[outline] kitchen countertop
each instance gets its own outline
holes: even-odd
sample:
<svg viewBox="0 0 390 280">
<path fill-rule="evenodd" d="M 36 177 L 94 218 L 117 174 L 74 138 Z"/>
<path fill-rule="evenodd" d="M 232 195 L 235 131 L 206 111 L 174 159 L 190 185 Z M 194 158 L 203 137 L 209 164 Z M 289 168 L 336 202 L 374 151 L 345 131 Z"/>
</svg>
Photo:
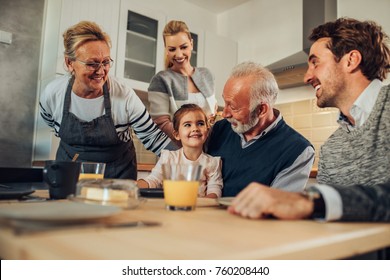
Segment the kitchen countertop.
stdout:
<svg viewBox="0 0 390 280">
<path fill-rule="evenodd" d="M 145 163 L 138 163 L 137 166 L 137 170 L 140 171 L 149 172 L 154 168 L 155 164 Z"/>
<path fill-rule="evenodd" d="M 117 260 L 144 259 L 159 260 L 168 259 L 172 260 L 183 259 L 278 259 L 342 259 L 377 250 L 390 246 L 390 223 L 344 223 L 340 222 L 324 223 L 310 220 L 292 221 L 282 221 L 273 219 L 257 220 L 245 219 L 228 213 L 224 207 L 220 207 L 215 199 L 198 199 L 196 211 L 186 212 L 174 212 L 165 210 L 164 199 L 148 199 L 136 209 L 123 211 L 107 219 L 113 222 L 122 222 L 141 221 L 158 222 L 160 226 L 148 227 L 133 227 L 103 228 L 85 227 L 53 230 L 31 234 L 15 235 L 11 227 L 0 227 L 0 258 L 5 259 L 94 259 Z M 0 207 L 7 207 L 8 203 L 4 202 Z M 17 204 L 23 202 L 12 202 Z"/>
</svg>

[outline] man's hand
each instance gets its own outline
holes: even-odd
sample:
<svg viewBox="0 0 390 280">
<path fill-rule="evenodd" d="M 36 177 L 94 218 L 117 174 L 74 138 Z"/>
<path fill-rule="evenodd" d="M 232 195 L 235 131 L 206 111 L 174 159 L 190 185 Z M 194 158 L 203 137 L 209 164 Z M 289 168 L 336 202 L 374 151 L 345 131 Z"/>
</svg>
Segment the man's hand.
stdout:
<svg viewBox="0 0 390 280">
<path fill-rule="evenodd" d="M 269 216 L 281 219 L 302 219 L 307 218 L 312 214 L 314 207 L 313 202 L 303 195 L 299 193 L 288 192 L 276 189 L 274 189 L 258 183 L 250 183 L 245 189 L 241 191 L 233 201 L 231 206 L 227 209 L 230 213 L 240 215 L 247 218 L 256 219 L 269 217 Z"/>
</svg>

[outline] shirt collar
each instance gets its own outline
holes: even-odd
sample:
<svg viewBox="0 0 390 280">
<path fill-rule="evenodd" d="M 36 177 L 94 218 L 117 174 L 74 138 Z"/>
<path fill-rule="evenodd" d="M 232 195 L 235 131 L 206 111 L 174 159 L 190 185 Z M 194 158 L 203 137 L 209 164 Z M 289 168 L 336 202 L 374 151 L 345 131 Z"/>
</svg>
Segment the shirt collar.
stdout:
<svg viewBox="0 0 390 280">
<path fill-rule="evenodd" d="M 246 141 L 244 135 L 242 134 L 237 134 L 240 136 L 241 140 L 241 144 L 242 148 L 245 148 L 249 146 L 255 142 L 262 137 L 263 137 L 268 133 L 274 128 L 276 127 L 278 123 L 282 120 L 282 115 L 280 111 L 276 109 L 272 109 L 274 110 L 274 113 L 277 117 L 269 126 L 258 135 L 253 138 L 250 141 Z"/>
<path fill-rule="evenodd" d="M 349 131 L 361 127 L 365 122 L 369 116 L 372 111 L 379 93 L 382 86 L 382 82 L 378 79 L 374 79 L 365 89 L 359 96 L 355 101 L 350 110 L 351 115 L 355 121 L 355 125 L 352 125 L 345 116 L 345 115 L 340 112 L 338 122 L 341 127 Z"/>
</svg>

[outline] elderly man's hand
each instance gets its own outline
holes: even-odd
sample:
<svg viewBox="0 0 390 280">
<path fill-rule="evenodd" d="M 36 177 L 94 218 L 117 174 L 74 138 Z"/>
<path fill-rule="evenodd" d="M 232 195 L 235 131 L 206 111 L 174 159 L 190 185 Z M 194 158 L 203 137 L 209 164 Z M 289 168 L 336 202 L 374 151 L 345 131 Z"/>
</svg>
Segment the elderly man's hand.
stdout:
<svg viewBox="0 0 390 280">
<path fill-rule="evenodd" d="M 245 189 L 241 191 L 233 201 L 231 206 L 228 209 L 229 212 L 235 214 L 248 218 L 254 219 L 270 217 L 269 216 L 281 219 L 303 219 L 308 217 L 312 214 L 314 207 L 313 202 L 303 195 L 299 193 L 288 192 L 276 189 L 274 189 L 258 183 L 250 183 Z"/>
</svg>

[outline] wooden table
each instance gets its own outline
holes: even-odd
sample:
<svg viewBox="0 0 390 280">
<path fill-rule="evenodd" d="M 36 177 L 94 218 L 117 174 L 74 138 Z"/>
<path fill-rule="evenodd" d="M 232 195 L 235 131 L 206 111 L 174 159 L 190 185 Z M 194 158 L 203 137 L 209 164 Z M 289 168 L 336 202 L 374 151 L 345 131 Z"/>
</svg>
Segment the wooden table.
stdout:
<svg viewBox="0 0 390 280">
<path fill-rule="evenodd" d="M 177 212 L 165 211 L 163 199 L 149 199 L 136 210 L 126 210 L 112 218 L 117 220 L 152 221 L 160 222 L 162 226 L 150 227 L 124 228 L 107 229 L 95 228 L 71 229 L 17 236 L 8 228 L 0 227 L 0 259 L 102 259 L 108 260 L 141 259 L 280 259 L 341 259 L 376 250 L 390 246 L 390 223 L 342 223 L 338 222 L 324 223 L 312 221 L 249 220 L 229 214 L 225 208 L 219 207 L 215 201 L 210 199 L 199 199 L 199 204 L 196 210 L 191 212 Z"/>
</svg>

